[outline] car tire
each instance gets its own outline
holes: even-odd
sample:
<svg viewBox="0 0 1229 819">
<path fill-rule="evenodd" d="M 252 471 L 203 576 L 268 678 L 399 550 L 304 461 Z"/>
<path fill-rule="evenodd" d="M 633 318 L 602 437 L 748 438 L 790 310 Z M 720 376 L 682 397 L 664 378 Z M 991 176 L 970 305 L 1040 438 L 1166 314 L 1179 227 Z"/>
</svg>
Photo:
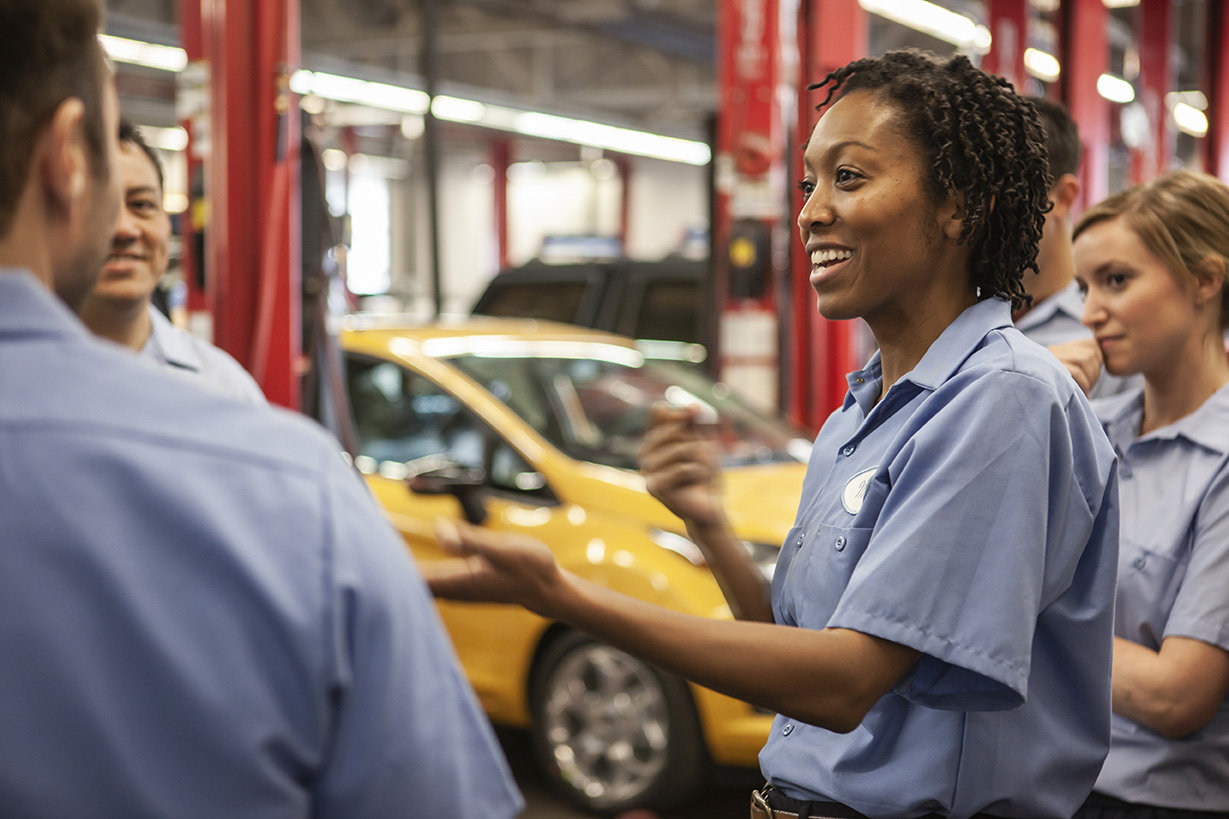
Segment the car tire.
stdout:
<svg viewBox="0 0 1229 819">
<path fill-rule="evenodd" d="M 531 739 L 537 763 L 554 789 L 579 807 L 594 814 L 611 815 L 634 809 L 662 810 L 674 807 L 693 795 L 707 772 L 708 760 L 692 696 L 683 680 L 580 632 L 566 631 L 545 647 L 535 668 L 531 690 Z"/>
</svg>

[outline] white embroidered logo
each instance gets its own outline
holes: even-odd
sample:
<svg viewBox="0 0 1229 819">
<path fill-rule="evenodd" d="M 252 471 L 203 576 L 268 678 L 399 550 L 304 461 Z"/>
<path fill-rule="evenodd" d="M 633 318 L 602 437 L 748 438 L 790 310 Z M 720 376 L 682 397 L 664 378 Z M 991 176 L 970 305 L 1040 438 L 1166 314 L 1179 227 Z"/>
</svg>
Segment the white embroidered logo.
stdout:
<svg viewBox="0 0 1229 819">
<path fill-rule="evenodd" d="M 842 495 L 842 500 L 845 510 L 852 515 L 856 515 L 862 507 L 869 484 L 877 469 L 871 468 L 857 474 L 846 483 Z"/>
</svg>

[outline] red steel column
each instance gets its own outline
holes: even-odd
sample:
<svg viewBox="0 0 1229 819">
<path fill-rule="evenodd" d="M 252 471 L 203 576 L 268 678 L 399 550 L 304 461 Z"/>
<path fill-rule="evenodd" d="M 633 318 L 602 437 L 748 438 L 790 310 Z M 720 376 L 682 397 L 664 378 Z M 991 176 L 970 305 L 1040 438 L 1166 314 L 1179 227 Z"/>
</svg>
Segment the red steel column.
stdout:
<svg viewBox="0 0 1229 819">
<path fill-rule="evenodd" d="M 508 267 L 508 173 L 511 156 L 511 140 L 502 136 L 494 136 L 491 143 L 491 164 L 493 171 L 492 189 L 495 226 L 497 241 L 498 267 L 501 271 Z"/>
<path fill-rule="evenodd" d="M 713 263 L 719 331 L 718 350 L 720 377 L 755 404 L 776 408 L 780 381 L 780 326 L 777 314 L 779 281 L 784 273 L 787 164 L 784 151 L 789 129 L 785 107 L 793 88 L 787 75 L 793 55 L 793 35 L 782 37 L 782 22 L 793 25 L 795 0 L 721 0 L 718 30 L 718 73 L 720 102 L 717 123 L 713 239 Z"/>
<path fill-rule="evenodd" d="M 1221 3 L 1211 3 L 1208 8 L 1208 35 L 1206 50 L 1209 107 L 1207 112 L 1209 123 L 1208 135 L 1203 141 L 1205 170 L 1229 183 L 1229 11 Z"/>
<path fill-rule="evenodd" d="M 985 70 L 1007 79 L 1019 93 L 1024 93 L 1024 84 L 1027 78 L 1024 65 L 1024 52 L 1029 44 L 1029 26 L 1030 12 L 1028 0 L 988 0 L 988 12 L 992 41 L 991 50 L 985 56 L 982 66 Z"/>
<path fill-rule="evenodd" d="M 205 181 L 210 212 L 205 253 L 207 302 L 213 314 L 213 342 L 231 354 L 255 376 L 271 402 L 297 409 L 301 361 L 301 239 L 299 176 L 299 126 L 297 100 L 287 87 L 290 74 L 299 64 L 299 0 L 250 3 L 239 0 L 182 0 L 182 20 L 190 58 L 202 57 L 208 61 L 211 104 L 210 135 L 193 134 L 208 141 L 212 151 L 206 159 Z"/>
<path fill-rule="evenodd" d="M 1080 172 L 1081 182 L 1080 208 L 1103 199 L 1108 193 L 1108 159 L 1110 132 L 1110 103 L 1097 92 L 1097 81 L 1100 75 L 1108 70 L 1108 47 L 1106 31 L 1108 14 L 1102 0 L 1066 0 L 1061 7 L 1060 51 L 1062 98 L 1078 125 L 1084 145 L 1084 154 Z"/>
<path fill-rule="evenodd" d="M 1169 168 L 1174 146 L 1174 128 L 1170 114 L 1165 102 L 1165 95 L 1172 90 L 1172 77 L 1173 29 L 1171 11 L 1171 0 L 1142 0 L 1138 21 L 1142 91 L 1142 102 L 1147 113 L 1150 127 L 1149 138 L 1140 152 L 1138 168 L 1133 161 L 1132 183 L 1143 182 L 1163 173 Z"/>
<path fill-rule="evenodd" d="M 793 195 L 788 223 L 791 269 L 789 293 L 789 391 L 787 409 L 791 418 L 809 428 L 817 430 L 829 414 L 840 405 L 847 390 L 845 375 L 863 363 L 853 360 L 853 322 L 825 320 L 817 311 L 816 296 L 809 283 L 810 261 L 801 245 L 796 225 L 799 202 Z M 796 138 L 798 148 L 790 158 L 792 179 L 801 179 L 804 175 L 800 152 L 819 118 L 817 93 L 805 91 L 808 84 L 819 81 L 831 71 L 853 60 L 867 56 L 869 21 L 856 0 L 805 0 L 799 10 L 798 34 L 801 70 Z"/>
</svg>

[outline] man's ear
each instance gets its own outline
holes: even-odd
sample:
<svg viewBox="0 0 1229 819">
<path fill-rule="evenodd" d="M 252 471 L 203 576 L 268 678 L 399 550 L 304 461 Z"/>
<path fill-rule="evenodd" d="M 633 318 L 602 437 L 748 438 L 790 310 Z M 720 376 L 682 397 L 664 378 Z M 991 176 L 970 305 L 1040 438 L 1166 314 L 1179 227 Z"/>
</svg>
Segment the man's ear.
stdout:
<svg viewBox="0 0 1229 819">
<path fill-rule="evenodd" d="M 1053 203 L 1052 216 L 1059 218 L 1068 218 L 1080 193 L 1080 183 L 1078 177 L 1069 173 L 1060 176 L 1055 182 L 1050 192 L 1050 198 Z"/>
<path fill-rule="evenodd" d="M 38 169 L 46 189 L 49 201 L 62 208 L 67 208 L 84 193 L 90 168 L 85 136 L 85 110 L 82 101 L 76 98 L 68 98 L 58 106 L 45 129 Z"/>
</svg>

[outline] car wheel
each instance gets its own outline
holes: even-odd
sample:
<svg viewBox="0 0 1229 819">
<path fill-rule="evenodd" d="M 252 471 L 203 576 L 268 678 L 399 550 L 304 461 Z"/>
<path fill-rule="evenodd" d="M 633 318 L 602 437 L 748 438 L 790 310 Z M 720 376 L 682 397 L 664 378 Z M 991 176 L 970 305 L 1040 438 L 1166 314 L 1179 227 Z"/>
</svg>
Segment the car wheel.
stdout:
<svg viewBox="0 0 1229 819">
<path fill-rule="evenodd" d="M 685 800 L 701 782 L 708 763 L 695 710 L 687 685 L 679 678 L 604 643 L 577 632 L 567 632 L 547 646 L 536 667 L 531 697 L 532 720 L 531 735 L 537 760 L 554 787 L 579 806 L 594 813 L 615 814 L 634 808 L 663 809 Z"/>
</svg>

